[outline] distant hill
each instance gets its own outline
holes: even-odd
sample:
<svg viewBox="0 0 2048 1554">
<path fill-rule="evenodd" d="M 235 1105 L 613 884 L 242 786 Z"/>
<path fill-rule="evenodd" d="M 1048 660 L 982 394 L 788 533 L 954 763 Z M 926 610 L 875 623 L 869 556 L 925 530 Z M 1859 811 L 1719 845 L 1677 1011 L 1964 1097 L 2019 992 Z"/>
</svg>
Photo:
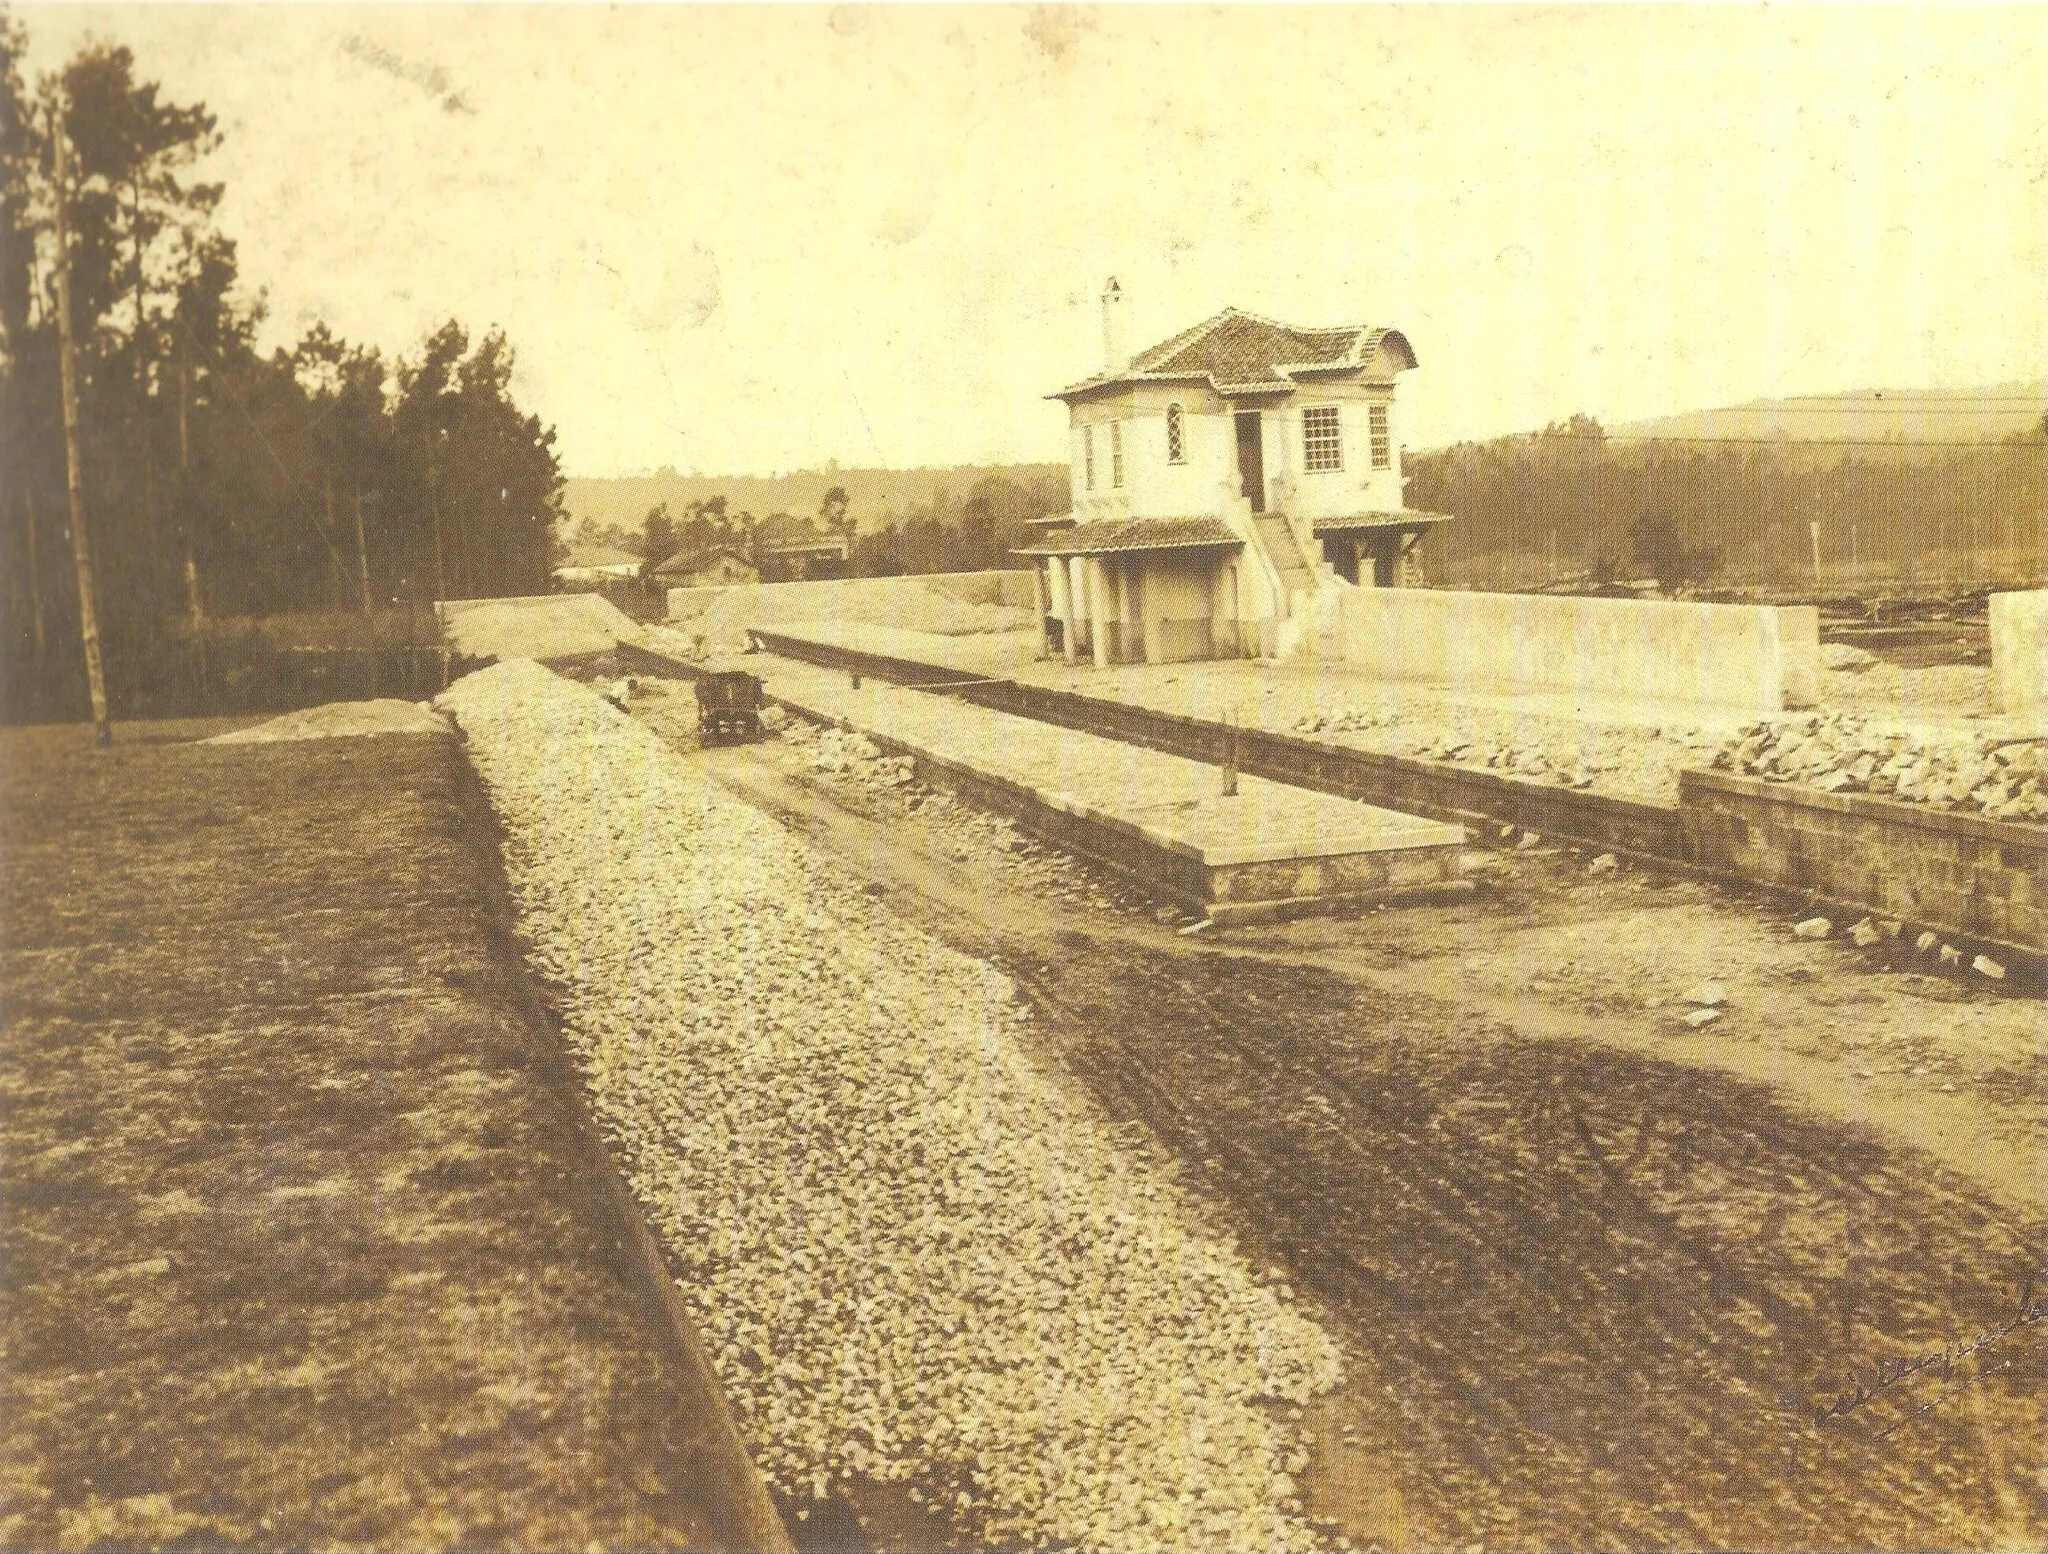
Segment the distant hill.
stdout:
<svg viewBox="0 0 2048 1554">
<path fill-rule="evenodd" d="M 827 492 L 835 485 L 846 488 L 850 511 L 861 532 L 871 532 L 924 507 L 957 511 L 977 483 L 994 476 L 1028 487 L 1038 483 L 1065 483 L 1066 467 L 1055 463 L 895 470 L 866 468 L 805 470 L 778 477 L 686 475 L 667 469 L 645 476 L 567 479 L 564 500 L 573 525 L 587 518 L 600 527 L 615 525 L 637 531 L 650 508 L 665 502 L 672 517 L 682 522 L 691 503 L 723 495 L 731 513 L 746 511 L 764 517 L 777 511 L 815 517 Z"/>
<path fill-rule="evenodd" d="M 2039 425 L 2048 408 L 2048 381 L 1945 390 L 1869 389 L 1829 395 L 1758 401 L 1735 406 L 1684 413 L 1608 427 L 1610 439 L 1727 439 L 1842 444 L 1996 442 Z"/>
</svg>

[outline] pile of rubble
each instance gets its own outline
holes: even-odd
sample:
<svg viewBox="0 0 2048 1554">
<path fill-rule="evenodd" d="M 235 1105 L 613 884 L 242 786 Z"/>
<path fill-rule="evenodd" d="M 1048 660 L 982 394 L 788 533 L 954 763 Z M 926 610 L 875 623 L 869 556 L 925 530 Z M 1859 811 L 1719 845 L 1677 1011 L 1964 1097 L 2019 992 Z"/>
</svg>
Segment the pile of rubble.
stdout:
<svg viewBox="0 0 2048 1554">
<path fill-rule="evenodd" d="M 804 719 L 776 719 L 773 727 L 792 748 L 782 764 L 791 774 L 817 773 L 852 779 L 869 788 L 902 788 L 914 781 L 914 761 L 908 756 L 884 756 L 878 746 L 863 733 L 816 724 Z"/>
<path fill-rule="evenodd" d="M 1394 721 L 1390 712 L 1367 711 L 1355 708 L 1347 708 L 1332 713 L 1312 712 L 1295 719 L 1292 725 L 1293 732 L 1306 735 L 1328 732 L 1363 732 Z"/>
<path fill-rule="evenodd" d="M 788 1495 L 822 1495 L 852 1477 L 905 1484 L 977 1545 L 1280 1550 L 1315 1546 L 1293 1482 L 1306 1457 L 1282 1438 L 1269 1401 L 1303 1401 L 1339 1379 L 1334 1343 L 1206 1224 L 1205 1207 L 1078 1090 L 1028 1055 L 1025 1007 L 1004 975 L 915 926 L 598 696 L 525 662 L 467 677 L 444 695 L 505 824 L 507 868 L 534 967 L 562 990 L 564 1020 L 606 1135 L 697 1306 L 719 1377 L 764 1476 Z M 866 759 L 841 735 L 830 758 Z"/>
<path fill-rule="evenodd" d="M 1479 766 L 1534 781 L 1554 782 L 1577 790 L 1592 787 L 1599 775 L 1614 769 L 1611 763 L 1597 762 L 1575 748 L 1553 755 L 1548 749 L 1535 744 L 1503 745 L 1486 748 L 1454 736 L 1417 745 L 1413 753 L 1427 759 Z"/>
<path fill-rule="evenodd" d="M 1840 712 L 1753 724 L 1739 732 L 1714 758 L 1714 767 L 1775 782 L 1796 782 L 1828 792 L 1866 793 L 1947 810 L 1977 811 L 1992 819 L 2040 823 L 2048 820 L 2048 739 L 1958 738 L 1942 741 L 1875 727 L 1856 714 Z"/>
</svg>

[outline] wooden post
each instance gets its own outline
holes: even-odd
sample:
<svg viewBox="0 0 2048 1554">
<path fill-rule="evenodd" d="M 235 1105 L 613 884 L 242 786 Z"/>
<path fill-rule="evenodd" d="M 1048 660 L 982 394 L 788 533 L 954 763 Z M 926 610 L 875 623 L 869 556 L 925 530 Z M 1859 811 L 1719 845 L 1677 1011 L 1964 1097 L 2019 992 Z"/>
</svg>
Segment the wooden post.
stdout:
<svg viewBox="0 0 2048 1554">
<path fill-rule="evenodd" d="M 27 559 L 28 579 L 32 610 L 32 636 L 35 660 L 39 668 L 45 656 L 45 622 L 40 582 L 40 573 L 37 544 L 37 518 L 32 484 L 25 480 L 23 485 L 28 553 Z"/>
<path fill-rule="evenodd" d="M 448 598 L 441 520 L 438 498 L 438 475 L 434 459 L 433 447 L 430 441 L 427 466 L 437 603 L 445 603 Z"/>
<path fill-rule="evenodd" d="M 188 406 L 190 365 L 182 332 L 177 340 L 177 423 L 179 447 L 179 470 L 177 488 L 178 524 L 184 551 L 183 569 L 195 650 L 196 669 L 201 701 L 210 706 L 210 677 L 201 589 L 193 541 L 189 469 L 190 459 Z"/>
<path fill-rule="evenodd" d="M 373 607 L 370 586 L 363 512 L 364 496 L 358 489 L 354 502 L 355 529 L 357 542 L 360 602 L 364 622 L 365 646 L 368 656 L 368 698 L 375 699 L 379 692 Z"/>
<path fill-rule="evenodd" d="M 1238 792 L 1239 744 L 1238 722 L 1239 718 L 1237 710 L 1233 708 L 1225 716 L 1225 751 L 1222 773 L 1221 796 L 1235 796 Z"/>
<path fill-rule="evenodd" d="M 80 600 L 81 631 L 94 725 L 94 745 L 104 749 L 112 740 L 96 606 L 93 559 L 85 521 L 72 322 L 66 203 L 69 168 L 67 129 L 61 107 L 51 115 L 55 158 L 55 231 L 57 251 L 57 293 L 61 399 L 66 451 L 67 492 L 72 543 Z"/>
</svg>

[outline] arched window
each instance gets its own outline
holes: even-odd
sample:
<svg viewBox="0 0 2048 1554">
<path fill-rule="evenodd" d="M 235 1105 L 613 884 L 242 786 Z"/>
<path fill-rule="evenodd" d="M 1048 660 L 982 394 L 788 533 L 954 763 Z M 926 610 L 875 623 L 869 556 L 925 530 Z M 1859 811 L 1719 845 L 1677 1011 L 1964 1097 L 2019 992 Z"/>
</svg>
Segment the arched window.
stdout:
<svg viewBox="0 0 2048 1554">
<path fill-rule="evenodd" d="M 1185 460 L 1184 426 L 1182 406 L 1176 403 L 1168 406 L 1166 413 L 1166 437 L 1167 459 L 1170 464 L 1183 464 Z"/>
</svg>

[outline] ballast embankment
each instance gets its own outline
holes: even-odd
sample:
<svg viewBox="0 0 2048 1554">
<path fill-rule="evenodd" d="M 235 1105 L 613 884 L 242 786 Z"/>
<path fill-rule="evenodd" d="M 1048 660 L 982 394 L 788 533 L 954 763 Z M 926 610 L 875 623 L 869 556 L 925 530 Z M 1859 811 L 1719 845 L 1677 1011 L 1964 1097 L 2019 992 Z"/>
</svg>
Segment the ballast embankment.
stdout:
<svg viewBox="0 0 2048 1554">
<path fill-rule="evenodd" d="M 445 696 L 507 829 L 506 864 L 536 969 L 564 990 L 563 1020 L 612 1148 L 677 1266 L 755 1460 L 776 1488 L 800 1500 L 857 1479 L 907 1484 L 972 1541 L 1098 1549 L 1312 1547 L 1291 1476 L 1302 1464 L 1261 1401 L 1304 1398 L 1335 1383 L 1339 1357 L 1330 1339 L 1208 1226 L 1214 1215 L 1026 1047 L 1025 1008 L 1005 976 L 914 926 L 597 696 L 530 663 L 505 663 L 460 682 Z"/>
</svg>

